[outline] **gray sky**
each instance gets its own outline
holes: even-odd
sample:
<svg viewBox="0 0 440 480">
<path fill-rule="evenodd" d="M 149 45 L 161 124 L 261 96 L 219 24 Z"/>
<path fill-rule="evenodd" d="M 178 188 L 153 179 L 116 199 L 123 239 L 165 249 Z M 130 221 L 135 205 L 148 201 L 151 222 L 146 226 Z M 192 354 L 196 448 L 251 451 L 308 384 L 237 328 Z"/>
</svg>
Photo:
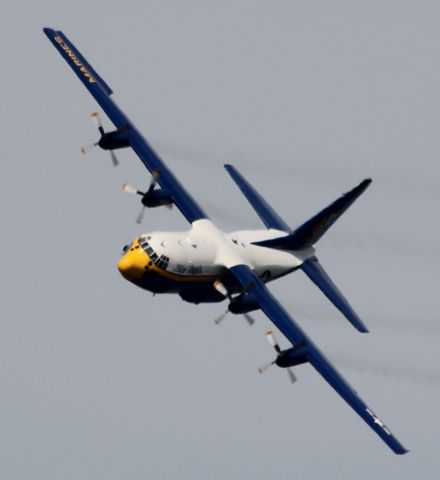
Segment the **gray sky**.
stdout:
<svg viewBox="0 0 440 480">
<path fill-rule="evenodd" d="M 435 1 L 235 1 L 43 2 L 3 2 L 0 50 L 2 61 L 2 215 L 3 219 L 1 285 L 3 293 L 0 345 L 0 477 L 6 479 L 110 479 L 179 478 L 186 479 L 289 478 L 368 479 L 372 478 L 427 479 L 439 477 L 438 446 L 440 389 L 438 296 L 440 247 L 439 207 L 439 3 Z M 319 258 L 370 328 L 370 335 L 359 335 L 301 272 L 274 283 L 271 289 L 411 453 L 396 458 L 310 366 L 297 367 L 298 384 L 291 386 L 284 371 L 274 369 L 260 378 L 256 368 L 273 357 L 263 335 L 271 323 L 260 313 L 252 330 L 241 318 L 229 317 L 220 328 L 212 323 L 225 305 L 191 306 L 172 296 L 151 296 L 124 281 L 115 267 L 123 245 L 142 231 L 187 228 L 178 211 L 149 210 L 142 230 L 133 222 L 140 208 L 135 198 L 120 191 L 124 180 L 141 187 L 149 181 L 143 166 L 131 151 L 120 152 L 121 167 L 113 170 L 108 154 L 96 151 L 82 158 L 78 147 L 98 138 L 89 116 L 97 105 L 40 30 L 44 26 L 63 29 L 114 90 L 117 101 L 218 224 L 228 230 L 262 226 L 221 166 L 227 161 L 235 164 L 293 226 L 369 175 L 374 181 L 371 187 L 319 244 Z"/>
</svg>

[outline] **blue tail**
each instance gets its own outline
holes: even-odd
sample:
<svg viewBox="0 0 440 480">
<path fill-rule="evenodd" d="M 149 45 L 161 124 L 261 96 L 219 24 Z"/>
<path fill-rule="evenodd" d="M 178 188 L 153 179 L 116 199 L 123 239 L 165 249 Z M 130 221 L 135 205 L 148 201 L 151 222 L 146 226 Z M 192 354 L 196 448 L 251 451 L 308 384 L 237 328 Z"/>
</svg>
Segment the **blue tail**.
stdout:
<svg viewBox="0 0 440 480">
<path fill-rule="evenodd" d="M 332 203 L 299 227 L 293 231 L 287 225 L 260 194 L 252 186 L 232 165 L 225 165 L 226 169 L 267 227 L 284 231 L 288 234 L 277 238 L 254 243 L 257 245 L 272 248 L 291 251 L 300 250 L 313 246 L 333 224 L 353 203 L 366 189 L 371 184 L 371 179 L 367 179 Z M 300 267 L 310 279 L 359 332 L 367 333 L 368 329 L 353 309 L 347 300 L 330 278 L 316 257 L 314 256 L 305 261 Z"/>
<path fill-rule="evenodd" d="M 289 235 L 256 243 L 259 245 L 274 248 L 288 250 L 300 250 L 312 246 L 318 242 L 319 240 L 334 223 L 353 203 L 366 189 L 371 182 L 371 179 L 366 179 L 350 191 L 339 198 L 303 224 Z"/>
</svg>

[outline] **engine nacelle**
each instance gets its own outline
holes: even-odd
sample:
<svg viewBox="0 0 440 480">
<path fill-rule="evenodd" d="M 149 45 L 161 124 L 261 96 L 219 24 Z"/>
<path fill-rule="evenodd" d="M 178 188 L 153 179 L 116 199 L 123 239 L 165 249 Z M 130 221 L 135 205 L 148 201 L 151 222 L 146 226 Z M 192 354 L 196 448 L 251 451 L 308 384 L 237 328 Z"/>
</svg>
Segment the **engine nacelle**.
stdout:
<svg viewBox="0 0 440 480">
<path fill-rule="evenodd" d="M 229 312 L 236 314 L 242 314 L 257 310 L 260 308 L 258 303 L 255 297 L 252 293 L 245 293 L 247 294 L 242 294 L 232 299 L 228 306 Z"/>
<path fill-rule="evenodd" d="M 122 148 L 125 148 L 130 146 L 128 134 L 128 128 L 122 128 L 117 130 L 108 132 L 101 131 L 101 138 L 98 143 L 101 148 L 105 150 L 114 150 Z"/>
<path fill-rule="evenodd" d="M 305 346 L 299 344 L 289 349 L 280 352 L 275 362 L 278 366 L 282 368 L 286 368 L 294 366 L 308 362 L 307 355 L 307 350 Z"/>
<path fill-rule="evenodd" d="M 173 204 L 172 198 L 168 191 L 162 188 L 160 188 L 146 193 L 142 198 L 142 203 L 145 207 L 152 208 L 162 206 L 168 206 Z"/>
</svg>

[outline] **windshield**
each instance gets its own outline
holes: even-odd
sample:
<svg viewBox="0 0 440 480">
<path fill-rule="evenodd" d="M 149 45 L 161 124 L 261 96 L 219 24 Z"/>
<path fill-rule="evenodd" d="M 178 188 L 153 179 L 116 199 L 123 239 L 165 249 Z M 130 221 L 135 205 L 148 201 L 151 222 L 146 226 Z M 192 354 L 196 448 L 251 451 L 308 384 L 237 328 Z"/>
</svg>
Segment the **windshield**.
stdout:
<svg viewBox="0 0 440 480">
<path fill-rule="evenodd" d="M 158 267 L 164 270 L 166 270 L 168 266 L 169 262 L 169 257 L 162 255 L 159 257 L 146 239 L 152 238 L 148 236 L 141 236 L 138 240 L 139 244 L 141 247 Z"/>
</svg>

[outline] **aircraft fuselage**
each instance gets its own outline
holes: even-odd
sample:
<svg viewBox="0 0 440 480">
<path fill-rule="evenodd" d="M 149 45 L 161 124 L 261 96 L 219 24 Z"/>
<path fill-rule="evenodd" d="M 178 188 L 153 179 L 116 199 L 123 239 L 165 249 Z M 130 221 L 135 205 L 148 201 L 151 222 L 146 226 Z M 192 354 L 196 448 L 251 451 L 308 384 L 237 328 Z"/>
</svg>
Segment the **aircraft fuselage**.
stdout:
<svg viewBox="0 0 440 480">
<path fill-rule="evenodd" d="M 178 293 L 184 300 L 194 303 L 223 301 L 225 297 L 213 284 L 220 281 L 227 289 L 229 294 L 242 292 L 242 288 L 221 262 L 215 241 L 198 228 L 194 228 L 185 232 L 158 232 L 146 233 L 134 239 L 118 263 L 118 269 L 125 278 L 141 288 L 156 293 Z M 253 266 L 256 274 L 265 282 L 276 279 L 295 270 L 308 258 L 313 255 L 315 249 L 311 248 L 297 252 L 284 251 L 253 245 L 254 242 L 276 238 L 286 233 L 272 228 L 268 230 L 244 230 L 224 234 L 231 247 L 249 264 Z"/>
</svg>

